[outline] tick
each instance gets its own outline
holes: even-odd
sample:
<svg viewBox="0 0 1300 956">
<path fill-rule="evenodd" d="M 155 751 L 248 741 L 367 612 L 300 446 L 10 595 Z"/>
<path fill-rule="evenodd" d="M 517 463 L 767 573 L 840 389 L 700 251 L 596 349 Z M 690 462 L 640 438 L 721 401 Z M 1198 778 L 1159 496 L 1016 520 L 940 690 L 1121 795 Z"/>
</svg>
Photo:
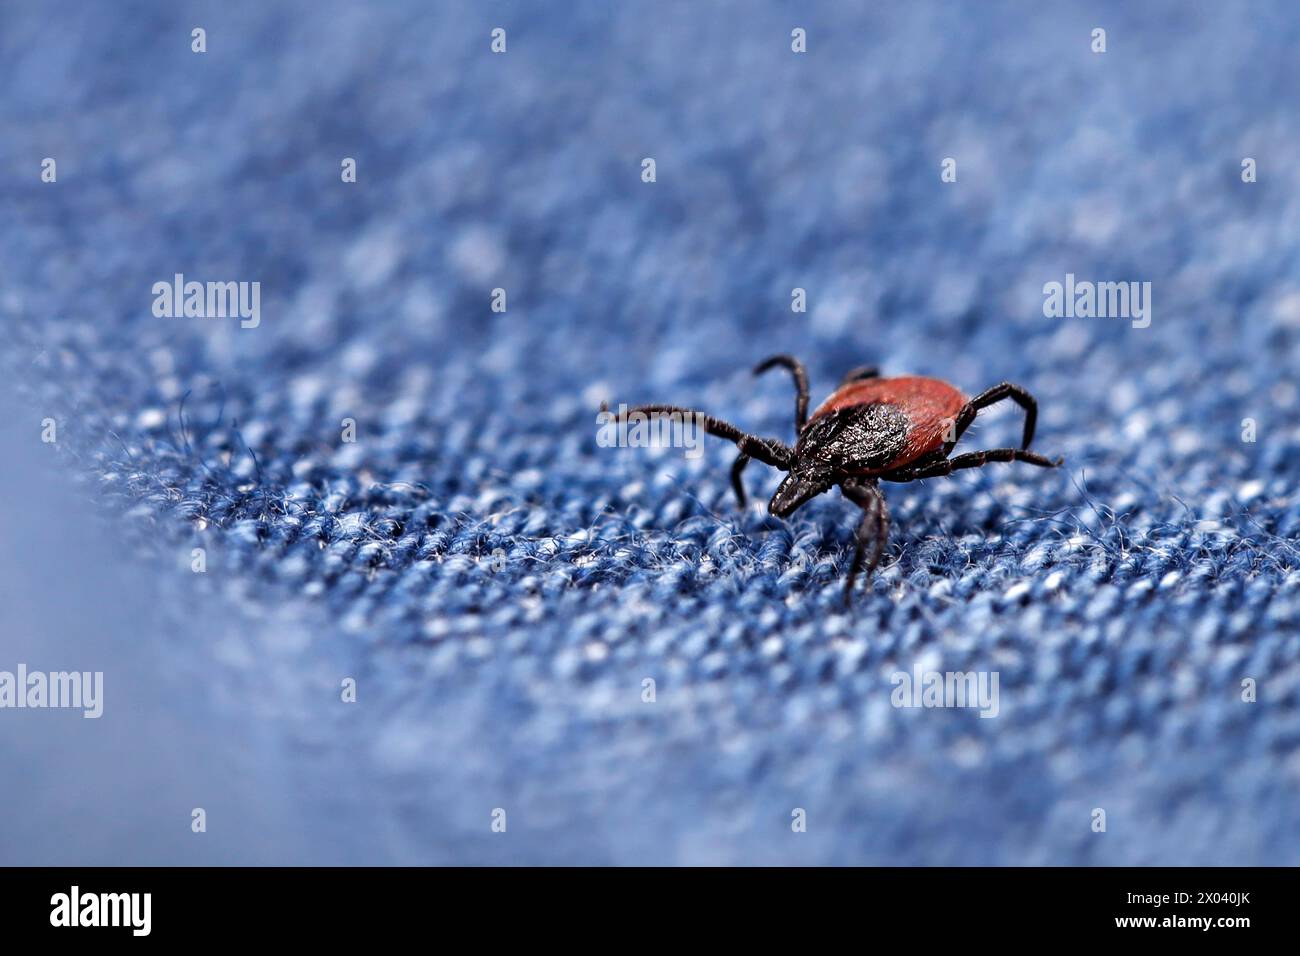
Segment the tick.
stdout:
<svg viewBox="0 0 1300 956">
<path fill-rule="evenodd" d="M 809 416 L 807 374 L 801 362 L 789 355 L 774 355 L 755 366 L 755 376 L 779 366 L 790 371 L 796 388 L 795 421 L 796 442 L 792 448 L 779 440 L 754 436 L 725 421 L 683 407 L 664 404 L 647 404 L 627 409 L 629 413 L 690 415 L 710 434 L 732 441 L 741 450 L 731 469 L 731 483 L 742 510 L 747 502 L 742 473 L 752 458 L 787 472 L 768 504 L 769 513 L 784 519 L 810 500 L 837 485 L 845 497 L 863 510 L 863 517 L 857 529 L 855 554 L 843 595 L 847 606 L 857 577 L 865 565 L 868 580 L 879 562 L 888 538 L 889 514 L 879 482 L 901 483 L 941 476 L 993 462 L 1018 461 L 1049 468 L 1063 464 L 1028 450 L 1036 428 L 1037 402 L 1025 388 L 1004 381 L 969 400 L 953 385 L 935 378 L 912 376 L 882 378 L 873 366 L 849 371 L 834 392 Z M 1025 413 L 1021 447 L 975 451 L 948 457 L 979 411 L 1008 398 L 1018 404 Z"/>
</svg>

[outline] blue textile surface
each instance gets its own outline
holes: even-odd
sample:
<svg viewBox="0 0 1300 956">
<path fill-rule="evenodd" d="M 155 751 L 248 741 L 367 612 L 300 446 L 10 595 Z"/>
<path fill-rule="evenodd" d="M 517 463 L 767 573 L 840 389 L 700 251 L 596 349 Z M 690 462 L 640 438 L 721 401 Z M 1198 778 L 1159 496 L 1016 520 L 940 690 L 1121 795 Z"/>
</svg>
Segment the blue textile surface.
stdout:
<svg viewBox="0 0 1300 956">
<path fill-rule="evenodd" d="M 279 3 L 6 5 L 0 11 L 0 198 L 0 371 L 19 394 L 5 418 L 0 666 L 105 671 L 105 716 L 0 710 L 0 862 L 1300 864 L 1300 427 L 1299 162 L 1300 14 L 1292 4 L 684 4 Z M 750 509 L 737 512 L 726 477 L 735 450 L 712 438 L 698 460 L 674 450 L 597 446 L 600 400 L 683 402 L 789 442 L 793 401 L 788 380 L 747 371 L 775 351 L 804 358 L 818 399 L 853 365 L 944 377 L 970 394 L 1007 378 L 1039 398 L 1038 450 L 1068 459 L 1057 472 L 1007 464 L 887 490 L 894 530 L 883 565 L 848 613 L 839 602 L 859 512 L 834 491 L 782 522 L 764 512 L 777 476 L 752 464 Z M 1042 286 L 1066 277 L 1151 283 L 1149 328 L 1121 318 L 1045 318 Z M 1000 713 L 892 707 L 892 675 L 914 669 L 998 673 Z M 260 281 L 260 321 L 154 316 L 152 286 L 179 273 L 196 281 Z M 985 413 L 962 447 L 1011 445 L 1021 418 L 1002 406 Z M 207 810 L 207 833 L 190 833 L 192 808 Z M 807 53 L 791 52 L 793 28 L 807 29 Z M 57 421 L 57 443 L 41 443 L 42 419 Z"/>
</svg>

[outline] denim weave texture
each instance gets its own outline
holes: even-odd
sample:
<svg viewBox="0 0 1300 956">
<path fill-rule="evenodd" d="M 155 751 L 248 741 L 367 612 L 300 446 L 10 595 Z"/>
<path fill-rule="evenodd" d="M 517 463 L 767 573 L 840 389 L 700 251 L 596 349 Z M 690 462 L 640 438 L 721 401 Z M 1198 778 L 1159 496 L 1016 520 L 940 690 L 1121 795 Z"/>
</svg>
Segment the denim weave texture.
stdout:
<svg viewBox="0 0 1300 956">
<path fill-rule="evenodd" d="M 6 5 L 0 12 L 0 199 L 0 369 L 18 393 L 7 447 L 28 477 L 7 503 L 38 557 L 8 539 L 13 629 L 45 637 L 4 654 L 0 666 L 103 658 L 108 696 L 103 721 L 0 721 L 13 765 L 0 861 L 46 862 L 56 812 L 79 813 L 55 859 L 82 862 L 861 864 L 1300 864 L 1300 391 L 1300 112 L 1300 10 L 1293 4 L 323 3 Z M 778 475 L 751 463 L 749 508 L 738 511 L 727 478 L 735 447 L 711 437 L 696 460 L 673 448 L 600 448 L 596 440 L 599 402 L 677 402 L 791 443 L 794 394 L 783 371 L 752 378 L 756 361 L 786 351 L 807 362 L 815 405 L 852 366 L 941 377 L 970 395 L 1009 379 L 1038 397 L 1037 451 L 1067 459 L 1057 471 L 1005 464 L 885 489 L 893 530 L 883 563 L 847 611 L 840 602 L 860 511 L 834 490 L 782 522 L 765 513 Z M 998 672 L 1000 713 L 893 707 L 891 674 L 923 670 Z M 260 281 L 262 319 L 154 317 L 152 285 L 180 273 L 192 281 Z M 1043 283 L 1149 280 L 1152 322 L 1044 316 Z M 957 451 L 1017 444 L 1022 415 L 1010 402 L 983 413 Z M 20 577 L 102 539 L 54 593 L 17 587 Z M 210 832 L 190 839 L 189 809 L 207 803 Z M 115 753 L 76 778 L 73 754 Z M 58 446 L 41 446 L 38 422 L 57 420 Z M 40 182 L 42 158 L 57 159 L 58 182 Z M 192 28 L 207 30 L 207 53 L 191 52 Z M 793 28 L 807 30 L 807 53 L 791 52 Z"/>
</svg>

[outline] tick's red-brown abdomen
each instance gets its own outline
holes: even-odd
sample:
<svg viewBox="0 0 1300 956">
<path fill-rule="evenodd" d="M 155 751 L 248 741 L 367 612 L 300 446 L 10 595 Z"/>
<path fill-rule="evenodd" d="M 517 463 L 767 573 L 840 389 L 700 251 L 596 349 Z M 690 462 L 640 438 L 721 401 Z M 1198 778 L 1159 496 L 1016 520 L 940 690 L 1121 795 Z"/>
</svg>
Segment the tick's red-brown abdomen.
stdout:
<svg viewBox="0 0 1300 956">
<path fill-rule="evenodd" d="M 909 421 L 904 451 L 885 466 L 863 474 L 876 474 L 903 466 L 943 446 L 952 423 L 968 399 L 958 390 L 942 380 L 917 376 L 873 378 L 849 383 L 836 390 L 812 414 L 810 421 L 837 410 L 855 405 L 882 404 L 896 406 Z"/>
</svg>

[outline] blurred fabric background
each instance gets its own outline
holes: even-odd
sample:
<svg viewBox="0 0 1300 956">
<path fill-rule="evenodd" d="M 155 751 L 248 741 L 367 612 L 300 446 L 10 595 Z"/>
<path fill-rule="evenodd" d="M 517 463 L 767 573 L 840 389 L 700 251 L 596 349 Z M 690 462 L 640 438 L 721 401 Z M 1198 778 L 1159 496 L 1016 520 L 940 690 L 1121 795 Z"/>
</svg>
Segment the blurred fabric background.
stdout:
<svg viewBox="0 0 1300 956">
<path fill-rule="evenodd" d="M 0 8 L 0 309 L 6 404 L 0 475 L 0 668 L 104 670 L 105 714 L 0 710 L 0 863 L 1300 864 L 1300 494 L 1298 233 L 1300 13 L 1292 3 L 370 3 L 9 3 Z M 788 380 L 748 374 L 758 359 L 788 350 L 808 362 L 817 402 L 854 365 L 940 376 L 970 394 L 1007 379 L 1040 400 L 1038 450 L 1068 459 L 1058 472 L 1006 465 L 886 490 L 895 526 L 884 564 L 847 614 L 839 601 L 859 512 L 833 492 L 782 523 L 764 513 L 776 476 L 750 466 L 751 509 L 737 512 L 726 477 L 735 450 L 713 439 L 695 462 L 675 450 L 597 447 L 599 402 L 683 402 L 789 442 L 793 401 Z M 915 667 L 1000 674 L 1000 714 L 893 708 L 890 675 Z M 1065 277 L 1152 283 L 1152 321 L 1044 317 L 1042 287 Z M 262 322 L 153 316 L 153 283 L 259 280 Z M 1013 407 L 987 412 L 962 447 L 1013 444 L 1021 419 Z M 207 810 L 207 833 L 190 832 L 192 808 Z M 58 443 L 40 442 L 45 417 L 58 421 Z M 40 181 L 43 158 L 57 160 L 57 183 Z M 792 29 L 807 30 L 807 53 L 791 52 Z"/>
</svg>

